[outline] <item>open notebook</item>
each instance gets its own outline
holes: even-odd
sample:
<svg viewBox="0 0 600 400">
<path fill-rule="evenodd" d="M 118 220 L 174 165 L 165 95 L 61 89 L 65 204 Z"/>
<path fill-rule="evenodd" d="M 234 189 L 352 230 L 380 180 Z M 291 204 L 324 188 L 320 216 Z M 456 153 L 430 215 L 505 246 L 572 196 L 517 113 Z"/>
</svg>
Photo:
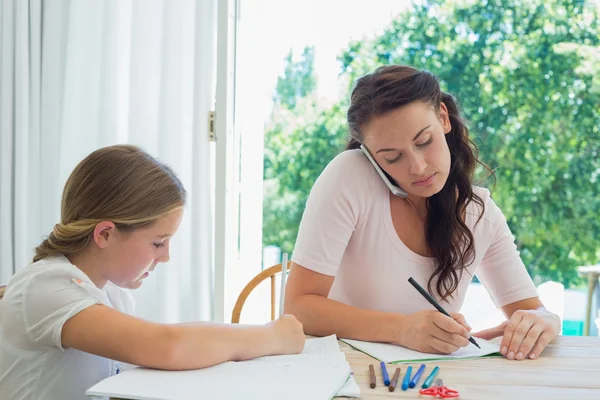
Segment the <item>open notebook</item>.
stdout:
<svg viewBox="0 0 600 400">
<path fill-rule="evenodd" d="M 305 347 L 302 353 L 317 354 L 337 354 L 335 353 L 344 354 L 340 350 L 336 335 L 331 335 L 326 337 L 307 339 L 305 343 Z M 350 374 L 346 382 L 336 394 L 336 396 L 351 397 L 360 397 L 361 395 L 360 388 L 357 383 L 352 374 Z"/>
<path fill-rule="evenodd" d="M 425 361 L 452 360 L 459 359 L 469 359 L 493 356 L 500 356 L 499 350 L 499 346 L 480 338 L 476 338 L 477 343 L 480 345 L 480 349 L 470 343 L 467 347 L 461 348 L 455 352 L 448 355 L 443 355 L 420 352 L 396 345 L 382 343 L 366 342 L 357 340 L 345 339 L 340 339 L 354 348 L 386 363 L 407 363 Z"/>
<path fill-rule="evenodd" d="M 185 371 L 166 371 L 142 368 L 136 368 L 108 378 L 95 385 L 85 393 L 89 396 L 104 396 L 138 400 L 196 400 L 200 398 L 239 399 L 280 399 L 284 397 L 288 400 L 297 399 L 330 399 L 338 394 L 341 389 L 352 383 L 349 379 L 351 372 L 344 353 L 340 351 L 335 336 L 317 339 L 307 339 L 304 351 L 297 355 L 269 356 L 241 362 L 228 362 L 204 369 Z"/>
</svg>

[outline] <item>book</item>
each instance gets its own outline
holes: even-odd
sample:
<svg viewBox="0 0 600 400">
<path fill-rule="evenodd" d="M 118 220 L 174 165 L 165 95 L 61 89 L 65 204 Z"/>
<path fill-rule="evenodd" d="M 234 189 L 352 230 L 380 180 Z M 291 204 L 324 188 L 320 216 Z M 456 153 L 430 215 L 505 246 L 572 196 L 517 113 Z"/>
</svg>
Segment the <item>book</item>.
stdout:
<svg viewBox="0 0 600 400">
<path fill-rule="evenodd" d="M 348 339 L 339 339 L 352 347 L 380 361 L 393 364 L 432 361 L 437 361 L 463 359 L 470 359 L 495 356 L 500 356 L 499 350 L 499 346 L 483 339 L 477 337 L 477 343 L 481 346 L 481 350 L 471 343 L 467 346 L 459 349 L 455 352 L 447 355 L 443 355 L 430 353 L 425 353 L 413 350 L 400 346 L 391 344 L 370 342 Z"/>
<path fill-rule="evenodd" d="M 267 356 L 241 362 L 227 362 L 203 369 L 183 371 L 168 371 L 145 368 L 135 368 L 103 380 L 86 391 L 87 396 L 104 396 L 135 400 L 189 400 L 201 398 L 243 399 L 280 399 L 284 396 L 286 400 L 303 399 L 331 399 L 350 382 L 351 370 L 344 353 L 339 350 L 337 340 L 335 336 L 315 339 L 307 339 L 304 351 L 296 355 Z"/>
</svg>

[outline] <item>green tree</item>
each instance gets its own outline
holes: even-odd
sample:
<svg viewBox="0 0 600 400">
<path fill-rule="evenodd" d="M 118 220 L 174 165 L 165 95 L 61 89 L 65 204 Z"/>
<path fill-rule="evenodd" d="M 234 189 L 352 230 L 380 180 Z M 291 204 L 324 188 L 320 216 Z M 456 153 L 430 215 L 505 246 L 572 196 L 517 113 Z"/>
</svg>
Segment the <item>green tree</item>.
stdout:
<svg viewBox="0 0 600 400">
<path fill-rule="evenodd" d="M 456 96 L 469 123 L 473 138 L 480 147 L 480 158 L 495 170 L 497 182 L 492 195 L 506 215 L 526 265 L 537 279 L 556 279 L 568 285 L 578 282 L 574 266 L 600 262 L 600 157 L 600 103 L 599 76 L 600 32 L 597 9 L 590 0 L 514 0 L 454 1 L 424 1 L 397 17 L 382 35 L 373 39 L 352 42 L 339 58 L 343 76 L 350 82 L 381 64 L 398 63 L 430 70 L 440 78 L 443 88 Z M 345 100 L 321 112 L 311 111 L 316 118 L 304 118 L 297 112 L 293 124 L 280 123 L 281 131 L 271 133 L 278 138 L 277 154 L 269 154 L 272 169 L 268 173 L 280 181 L 279 194 L 283 197 L 294 195 L 289 210 L 293 210 L 285 224 L 291 234 L 276 241 L 289 251 L 293 245 L 293 227 L 299 224 L 304 203 L 314 179 L 343 145 L 346 134 L 344 115 L 347 105 Z M 285 157 L 293 158 L 293 163 L 286 164 Z M 320 148 L 314 143 L 331 143 Z"/>
<path fill-rule="evenodd" d="M 314 47 L 306 47 L 303 52 L 299 61 L 295 62 L 293 59 L 293 52 L 290 48 L 288 55 L 285 59 L 285 66 L 283 76 L 278 77 L 277 81 L 275 94 L 273 99 L 275 104 L 286 108 L 293 111 L 299 100 L 304 98 L 313 93 L 317 83 L 314 73 L 314 57 L 315 51 Z"/>
<path fill-rule="evenodd" d="M 327 107 L 320 103 L 314 92 L 317 82 L 314 72 L 314 47 L 306 47 L 298 61 L 294 61 L 291 50 L 285 60 L 284 73 L 278 78 L 275 92 L 272 116 L 265 133 L 265 150 L 263 220 L 263 246 L 274 244 L 291 254 L 297 235 L 299 225 L 311 187 L 328 161 L 337 155 L 343 148 L 345 140 L 345 129 L 343 113 L 339 104 Z"/>
</svg>

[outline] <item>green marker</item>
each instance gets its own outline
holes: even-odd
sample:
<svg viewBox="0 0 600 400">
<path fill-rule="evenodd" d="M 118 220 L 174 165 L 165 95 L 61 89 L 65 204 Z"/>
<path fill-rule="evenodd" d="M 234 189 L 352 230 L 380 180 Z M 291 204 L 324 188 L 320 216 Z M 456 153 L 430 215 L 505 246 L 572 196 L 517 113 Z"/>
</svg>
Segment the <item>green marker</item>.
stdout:
<svg viewBox="0 0 600 400">
<path fill-rule="evenodd" d="M 422 389 L 426 389 L 430 387 L 433 381 L 439 370 L 439 368 L 440 367 L 436 366 L 431 373 L 426 379 L 422 386 Z"/>
</svg>

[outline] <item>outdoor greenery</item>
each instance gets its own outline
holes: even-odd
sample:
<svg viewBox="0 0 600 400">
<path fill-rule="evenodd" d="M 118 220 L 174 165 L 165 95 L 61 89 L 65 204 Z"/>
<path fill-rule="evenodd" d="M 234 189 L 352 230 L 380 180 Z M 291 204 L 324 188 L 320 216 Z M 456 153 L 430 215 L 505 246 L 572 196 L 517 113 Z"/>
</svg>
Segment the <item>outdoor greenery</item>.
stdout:
<svg viewBox="0 0 600 400">
<path fill-rule="evenodd" d="M 519 0 L 457 1 L 422 1 L 396 18 L 380 37 L 351 42 L 340 56 L 340 77 L 348 89 L 337 104 L 322 105 L 315 96 L 316 80 L 313 70 L 314 48 L 306 48 L 299 62 L 294 62 L 291 52 L 287 59 L 285 72 L 278 81 L 272 116 L 265 139 L 265 191 L 263 245 L 276 244 L 287 252 L 292 252 L 306 199 L 315 180 L 329 161 L 343 150 L 347 137 L 345 117 L 351 85 L 358 77 L 383 64 L 404 64 L 432 71 L 441 79 L 442 89 L 455 95 L 469 124 L 472 137 L 480 149 L 480 158 L 495 171 L 497 180 L 483 180 L 480 184 L 493 190 L 492 195 L 505 214 L 526 266 L 537 281 L 552 279 L 571 286 L 579 282 L 575 266 L 600 263 L 600 31 L 597 5 L 591 0 Z"/>
</svg>

